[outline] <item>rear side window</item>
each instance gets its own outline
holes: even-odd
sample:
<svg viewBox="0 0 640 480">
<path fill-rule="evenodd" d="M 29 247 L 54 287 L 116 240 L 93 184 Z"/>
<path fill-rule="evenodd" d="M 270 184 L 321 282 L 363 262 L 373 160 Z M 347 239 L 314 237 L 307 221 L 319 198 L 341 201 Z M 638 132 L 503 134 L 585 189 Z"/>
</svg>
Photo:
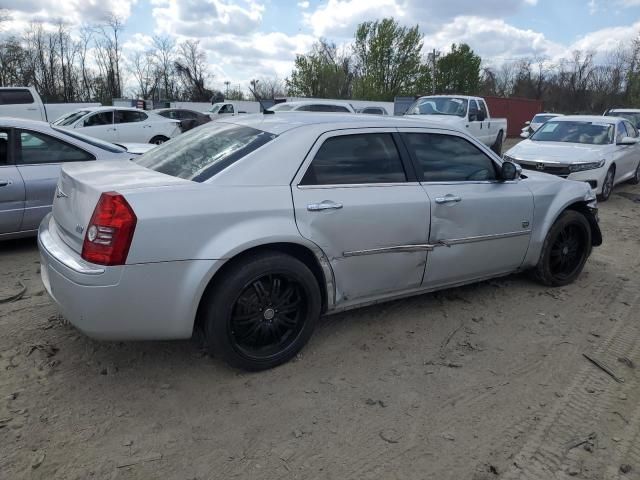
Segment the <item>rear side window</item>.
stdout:
<svg viewBox="0 0 640 480">
<path fill-rule="evenodd" d="M 630 122 L 626 121 L 624 122 L 628 136 L 635 138 L 638 137 L 638 132 L 637 130 Z"/>
<path fill-rule="evenodd" d="M 0 129 L 0 165 L 8 164 L 8 132 Z"/>
<path fill-rule="evenodd" d="M 19 139 L 18 158 L 17 163 L 26 164 L 59 163 L 66 162 L 94 160 L 94 157 L 88 153 L 72 145 L 48 135 L 33 131 L 21 130 L 18 137 Z"/>
<path fill-rule="evenodd" d="M 461 137 L 451 135 L 424 133 L 408 133 L 403 135 L 409 149 L 416 159 L 424 181 L 429 182 L 491 181 L 496 179 L 495 164 L 489 157 L 474 145 Z"/>
<path fill-rule="evenodd" d="M 211 178 L 224 169 L 274 139 L 276 135 L 248 127 L 239 125 L 215 122 L 215 124 L 208 124 L 208 128 L 201 128 L 182 134 L 171 141 L 153 149 L 134 160 L 138 165 L 172 176 L 198 182 L 203 182 Z"/>
<path fill-rule="evenodd" d="M 0 105 L 23 104 L 30 104 L 34 103 L 34 98 L 29 90 L 21 89 L 4 89 L 0 91 Z"/>
<path fill-rule="evenodd" d="M 115 123 L 131 123 L 144 121 L 149 117 L 143 112 L 132 111 L 126 110 L 115 110 Z"/>
<path fill-rule="evenodd" d="M 343 135 L 329 138 L 322 144 L 301 181 L 301 185 L 328 185 L 389 183 L 406 182 L 406 175 L 396 146 L 391 133 L 373 133 L 365 134 Z"/>
</svg>

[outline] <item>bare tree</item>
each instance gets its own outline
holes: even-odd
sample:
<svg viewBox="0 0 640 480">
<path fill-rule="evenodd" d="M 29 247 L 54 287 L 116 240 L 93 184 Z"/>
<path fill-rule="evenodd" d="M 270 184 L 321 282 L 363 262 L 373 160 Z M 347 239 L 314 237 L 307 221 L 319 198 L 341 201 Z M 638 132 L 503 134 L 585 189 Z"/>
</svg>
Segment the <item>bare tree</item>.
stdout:
<svg viewBox="0 0 640 480">
<path fill-rule="evenodd" d="M 178 45 L 178 55 L 174 65 L 177 74 L 181 77 L 184 89 L 184 93 L 185 97 L 192 101 L 207 101 L 212 97 L 212 92 L 205 87 L 206 80 L 212 77 L 207 71 L 206 56 L 205 52 L 201 49 L 199 41 L 187 40 Z"/>
<path fill-rule="evenodd" d="M 158 99 L 162 96 L 165 98 L 174 98 L 177 91 L 177 87 L 174 73 L 175 53 L 175 41 L 167 36 L 157 36 L 153 38 L 153 48 L 152 53 L 160 81 L 160 85 L 162 92 L 158 94 Z"/>
</svg>

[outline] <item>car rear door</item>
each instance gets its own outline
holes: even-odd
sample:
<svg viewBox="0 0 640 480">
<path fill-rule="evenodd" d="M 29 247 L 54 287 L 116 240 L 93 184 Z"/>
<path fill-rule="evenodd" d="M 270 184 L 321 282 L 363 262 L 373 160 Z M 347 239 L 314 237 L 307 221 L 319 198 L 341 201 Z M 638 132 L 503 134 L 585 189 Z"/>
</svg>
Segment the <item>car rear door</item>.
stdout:
<svg viewBox="0 0 640 480">
<path fill-rule="evenodd" d="M 14 233 L 20 231 L 24 211 L 25 197 L 24 183 L 20 174 L 17 168 L 13 163 L 11 130 L 7 129 L 0 129 L 0 234 Z"/>
<path fill-rule="evenodd" d="M 431 200 L 431 228 L 428 242 L 436 247 L 429 253 L 423 284 L 430 288 L 456 284 L 514 271 L 522 264 L 529 244 L 533 214 L 533 195 L 524 183 L 519 180 L 505 182 L 498 180 L 499 162 L 477 144 L 463 135 L 450 131 L 403 129 L 402 136 L 413 159 L 422 185 Z"/>
<path fill-rule="evenodd" d="M 76 146 L 49 135 L 37 131 L 22 129 L 15 129 L 16 141 L 15 140 L 16 149 L 15 162 L 21 176 L 24 180 L 25 202 L 25 207 L 21 230 L 27 231 L 37 229 L 42 219 L 51 209 L 61 166 L 64 163 L 69 162 L 95 160 L 92 154 Z"/>
<path fill-rule="evenodd" d="M 301 235 L 315 243 L 323 250 L 330 262 L 334 273 L 338 302 L 361 301 L 377 295 L 403 291 L 419 287 L 423 276 L 427 248 L 426 243 L 429 225 L 429 203 L 424 191 L 416 179 L 408 158 L 402 152 L 399 137 L 394 131 L 382 129 L 354 129 L 325 133 L 315 143 L 292 185 L 296 222 Z"/>
<path fill-rule="evenodd" d="M 143 112 L 128 110 L 115 110 L 114 115 L 114 125 L 117 132 L 117 137 L 120 142 L 128 142 L 147 143 L 155 135 L 154 130 L 154 126 L 152 122 L 148 121 L 148 115 Z"/>
</svg>

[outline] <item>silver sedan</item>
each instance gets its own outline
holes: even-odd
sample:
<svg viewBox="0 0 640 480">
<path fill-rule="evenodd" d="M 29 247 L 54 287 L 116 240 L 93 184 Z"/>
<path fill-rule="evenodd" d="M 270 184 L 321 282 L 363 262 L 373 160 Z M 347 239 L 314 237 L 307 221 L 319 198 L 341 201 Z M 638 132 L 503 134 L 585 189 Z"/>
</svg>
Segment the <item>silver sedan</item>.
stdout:
<svg viewBox="0 0 640 480">
<path fill-rule="evenodd" d="M 138 153 L 144 153 L 155 145 L 139 145 L 127 144 L 120 146 L 70 131 L 66 131 L 52 126 L 46 122 L 9 118 L 0 118 L 0 240 L 35 235 L 38 227 L 44 216 L 50 212 L 61 166 L 66 163 L 110 159 L 128 159 Z"/>
<path fill-rule="evenodd" d="M 202 126 L 134 160 L 64 165 L 52 214 L 43 220 L 39 233 L 43 283 L 66 317 L 89 336 L 105 339 L 174 339 L 201 333 L 208 347 L 236 367 L 253 370 L 271 368 L 292 358 L 310 338 L 319 316 L 368 304 L 474 282 L 529 269 L 544 285 L 567 285 L 579 275 L 594 245 L 601 245 L 595 197 L 588 185 L 536 172 L 520 175 L 519 166 L 503 160 L 465 133 L 425 121 L 360 115 L 274 113 L 231 118 Z"/>
</svg>

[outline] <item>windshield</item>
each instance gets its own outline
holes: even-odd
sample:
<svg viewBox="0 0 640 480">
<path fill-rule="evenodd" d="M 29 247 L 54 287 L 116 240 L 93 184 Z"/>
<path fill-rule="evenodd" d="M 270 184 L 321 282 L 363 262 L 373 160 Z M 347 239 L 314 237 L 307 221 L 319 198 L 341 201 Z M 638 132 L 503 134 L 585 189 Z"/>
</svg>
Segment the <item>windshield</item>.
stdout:
<svg viewBox="0 0 640 480">
<path fill-rule="evenodd" d="M 69 130 L 53 126 L 52 128 L 61 134 L 70 137 L 106 151 L 113 153 L 123 153 L 127 151 L 126 149 L 115 144 L 100 140 L 100 139 L 82 134 L 72 130 Z"/>
<path fill-rule="evenodd" d="M 269 110 L 276 111 L 288 111 L 292 110 L 295 106 L 288 104 L 284 103 L 280 103 L 275 105 L 270 108 L 269 109 Z"/>
<path fill-rule="evenodd" d="M 636 128 L 640 128 L 640 113 L 634 112 L 621 112 L 611 111 L 607 113 L 607 116 L 611 116 L 620 117 L 624 118 L 630 121 Z"/>
<path fill-rule="evenodd" d="M 612 143 L 614 138 L 614 128 L 613 124 L 584 121 L 548 121 L 530 137 L 530 140 L 537 141 L 547 141 L 597 145 L 603 145 Z"/>
<path fill-rule="evenodd" d="M 209 111 L 209 113 L 217 113 L 220 109 L 222 105 L 223 104 L 216 104 L 218 105 L 214 105 Z"/>
<path fill-rule="evenodd" d="M 535 115 L 533 118 L 531 123 L 544 123 L 551 119 L 556 117 L 556 115 Z"/>
<path fill-rule="evenodd" d="M 232 124 L 216 122 L 207 126 L 189 131 L 135 159 L 136 163 L 147 168 L 172 176 L 198 182 L 203 182 L 273 139 L 276 135 L 248 127 Z"/>
<path fill-rule="evenodd" d="M 62 116 L 52 123 L 52 125 L 63 126 L 68 126 L 74 123 L 82 117 L 91 112 L 89 111 L 75 111 L 77 112 L 72 112 Z"/>
<path fill-rule="evenodd" d="M 416 100 L 404 115 L 445 115 L 465 117 L 467 113 L 468 100 L 462 98 L 440 97 L 426 97 Z"/>
</svg>

